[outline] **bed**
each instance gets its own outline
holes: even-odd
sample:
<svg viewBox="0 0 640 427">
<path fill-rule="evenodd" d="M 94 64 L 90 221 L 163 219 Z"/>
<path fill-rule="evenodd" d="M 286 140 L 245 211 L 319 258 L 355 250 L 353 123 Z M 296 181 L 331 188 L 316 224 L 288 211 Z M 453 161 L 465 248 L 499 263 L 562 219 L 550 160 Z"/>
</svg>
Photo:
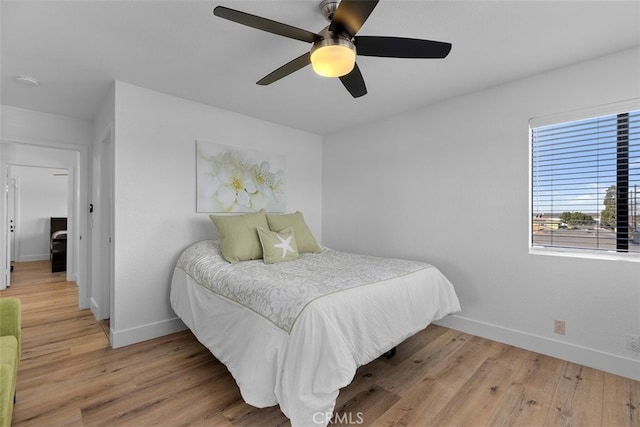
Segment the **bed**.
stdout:
<svg viewBox="0 0 640 427">
<path fill-rule="evenodd" d="M 222 258 L 218 241 L 206 240 L 192 245 L 181 255 L 173 273 L 170 300 L 175 312 L 214 356 L 226 365 L 239 387 L 242 397 L 248 404 L 258 407 L 278 405 L 294 426 L 325 425 L 330 420 L 340 388 L 344 387 L 352 381 L 357 368 L 377 358 L 434 321 L 460 310 L 460 305 L 452 285 L 438 269 L 426 263 L 351 254 L 322 247 L 319 253 L 303 253 L 294 261 L 271 264 L 256 259 L 233 264 Z"/>
<path fill-rule="evenodd" d="M 50 217 L 50 250 L 51 272 L 61 272 L 66 271 L 67 245 L 67 217 Z"/>
</svg>

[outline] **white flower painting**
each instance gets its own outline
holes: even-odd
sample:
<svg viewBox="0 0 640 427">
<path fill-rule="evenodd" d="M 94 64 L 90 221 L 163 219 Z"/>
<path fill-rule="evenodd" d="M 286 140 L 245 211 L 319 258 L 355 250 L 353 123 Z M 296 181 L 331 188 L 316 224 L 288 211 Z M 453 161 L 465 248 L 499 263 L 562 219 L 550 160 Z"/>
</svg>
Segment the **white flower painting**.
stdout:
<svg viewBox="0 0 640 427">
<path fill-rule="evenodd" d="M 268 212 L 283 212 L 285 208 L 284 173 L 284 156 L 239 149 L 218 144 L 196 141 L 197 201 L 196 212 L 255 212 L 263 209 Z"/>
</svg>

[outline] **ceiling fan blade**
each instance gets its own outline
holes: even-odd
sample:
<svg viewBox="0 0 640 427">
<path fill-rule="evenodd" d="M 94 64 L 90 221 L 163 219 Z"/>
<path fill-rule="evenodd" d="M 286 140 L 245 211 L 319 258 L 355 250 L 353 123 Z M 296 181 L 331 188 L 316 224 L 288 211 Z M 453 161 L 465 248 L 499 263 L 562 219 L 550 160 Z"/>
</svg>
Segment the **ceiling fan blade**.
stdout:
<svg viewBox="0 0 640 427">
<path fill-rule="evenodd" d="M 354 64 L 353 70 L 349 74 L 339 77 L 344 86 L 350 93 L 354 98 L 357 98 L 367 94 L 366 86 L 362 75 L 357 64 Z"/>
<path fill-rule="evenodd" d="M 289 38 L 312 43 L 322 38 L 321 36 L 312 32 L 285 24 L 275 21 L 254 15 L 232 9 L 222 6 L 216 6 L 213 11 L 214 15 L 231 21 L 267 32 Z"/>
<path fill-rule="evenodd" d="M 355 38 L 354 43 L 357 47 L 357 55 L 379 57 L 406 58 L 445 58 L 449 53 L 452 47 L 451 43 L 436 41 L 417 39 L 393 37 L 373 36 L 361 36 Z"/>
<path fill-rule="evenodd" d="M 255 84 L 262 85 L 268 85 L 285 77 L 303 68 L 311 63 L 310 58 L 310 52 L 308 52 L 282 66 L 266 76 L 260 80 Z"/>
<path fill-rule="evenodd" d="M 335 33 L 345 31 L 352 36 L 356 34 L 362 26 L 378 3 L 379 0 L 342 0 L 339 5 L 335 13 L 329 28 L 330 31 Z"/>
</svg>

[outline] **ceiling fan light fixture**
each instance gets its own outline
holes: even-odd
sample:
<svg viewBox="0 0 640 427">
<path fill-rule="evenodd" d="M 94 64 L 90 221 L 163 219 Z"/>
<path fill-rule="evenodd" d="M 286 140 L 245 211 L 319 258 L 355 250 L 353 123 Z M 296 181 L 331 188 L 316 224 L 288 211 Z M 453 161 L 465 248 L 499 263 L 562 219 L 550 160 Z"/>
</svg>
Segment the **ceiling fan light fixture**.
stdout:
<svg viewBox="0 0 640 427">
<path fill-rule="evenodd" d="M 215 16 L 272 34 L 313 44 L 310 50 L 283 65 L 255 83 L 265 87 L 311 64 L 314 72 L 322 76 L 339 77 L 342 84 L 355 99 L 367 94 L 366 85 L 356 61 L 356 45 L 361 56 L 389 58 L 445 58 L 451 50 L 451 43 L 402 37 L 376 36 L 358 36 L 357 34 L 380 0 L 321 0 L 320 7 L 323 16 L 329 21 L 329 25 L 317 33 L 258 16 L 221 6 L 216 6 L 213 11 Z"/>
<path fill-rule="evenodd" d="M 355 64 L 356 54 L 355 46 L 350 40 L 340 37 L 331 37 L 316 42 L 311 50 L 311 56 L 310 58 L 313 70 L 319 75 L 326 77 L 340 77 L 350 73 L 353 69 Z"/>
</svg>

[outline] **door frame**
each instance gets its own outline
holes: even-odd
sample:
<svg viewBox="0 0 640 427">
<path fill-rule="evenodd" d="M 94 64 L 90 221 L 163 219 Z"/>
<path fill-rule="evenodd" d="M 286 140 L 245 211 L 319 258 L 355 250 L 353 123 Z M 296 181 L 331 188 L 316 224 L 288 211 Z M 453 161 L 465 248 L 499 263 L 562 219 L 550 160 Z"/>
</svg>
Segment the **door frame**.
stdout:
<svg viewBox="0 0 640 427">
<path fill-rule="evenodd" d="M 71 208 L 68 214 L 69 222 L 69 233 L 68 237 L 71 248 L 71 270 L 67 274 L 68 280 L 74 280 L 79 288 L 78 303 L 80 309 L 89 308 L 88 285 L 90 252 L 89 237 L 87 224 L 88 218 L 88 190 L 90 186 L 89 163 L 90 146 L 32 139 L 1 138 L 0 144 L 23 146 L 27 146 L 69 151 L 74 154 L 73 165 L 68 166 L 71 191 L 68 195 Z M 7 252 L 8 241 L 7 212 L 7 206 L 0 210 L 0 257 L 2 261 L 2 274 L 0 274 L 0 289 L 4 289 L 10 280 L 10 256 Z M 3 155 L 0 164 L 0 188 L 6 188 L 10 165 L 35 166 L 42 166 L 56 168 L 61 168 L 60 165 L 54 164 L 48 165 L 43 162 L 27 162 L 10 159 L 11 155 Z M 7 198 L 2 198 L 5 205 Z"/>
<path fill-rule="evenodd" d="M 114 127 L 111 121 L 96 140 L 93 153 L 92 184 L 92 206 L 93 212 L 90 216 L 91 246 L 91 287 L 90 308 L 96 319 L 101 320 L 109 318 L 113 319 L 114 278 L 113 261 L 115 257 L 113 237 L 114 221 Z"/>
<path fill-rule="evenodd" d="M 9 230 L 8 252 L 7 257 L 10 262 L 15 262 L 15 254 L 19 252 L 20 244 L 20 229 L 19 224 L 21 200 L 20 197 L 20 177 L 11 178 L 10 175 L 8 179 L 7 196 L 7 221 L 13 220 L 13 231 Z M 10 223 L 7 227 L 11 227 Z"/>
</svg>

